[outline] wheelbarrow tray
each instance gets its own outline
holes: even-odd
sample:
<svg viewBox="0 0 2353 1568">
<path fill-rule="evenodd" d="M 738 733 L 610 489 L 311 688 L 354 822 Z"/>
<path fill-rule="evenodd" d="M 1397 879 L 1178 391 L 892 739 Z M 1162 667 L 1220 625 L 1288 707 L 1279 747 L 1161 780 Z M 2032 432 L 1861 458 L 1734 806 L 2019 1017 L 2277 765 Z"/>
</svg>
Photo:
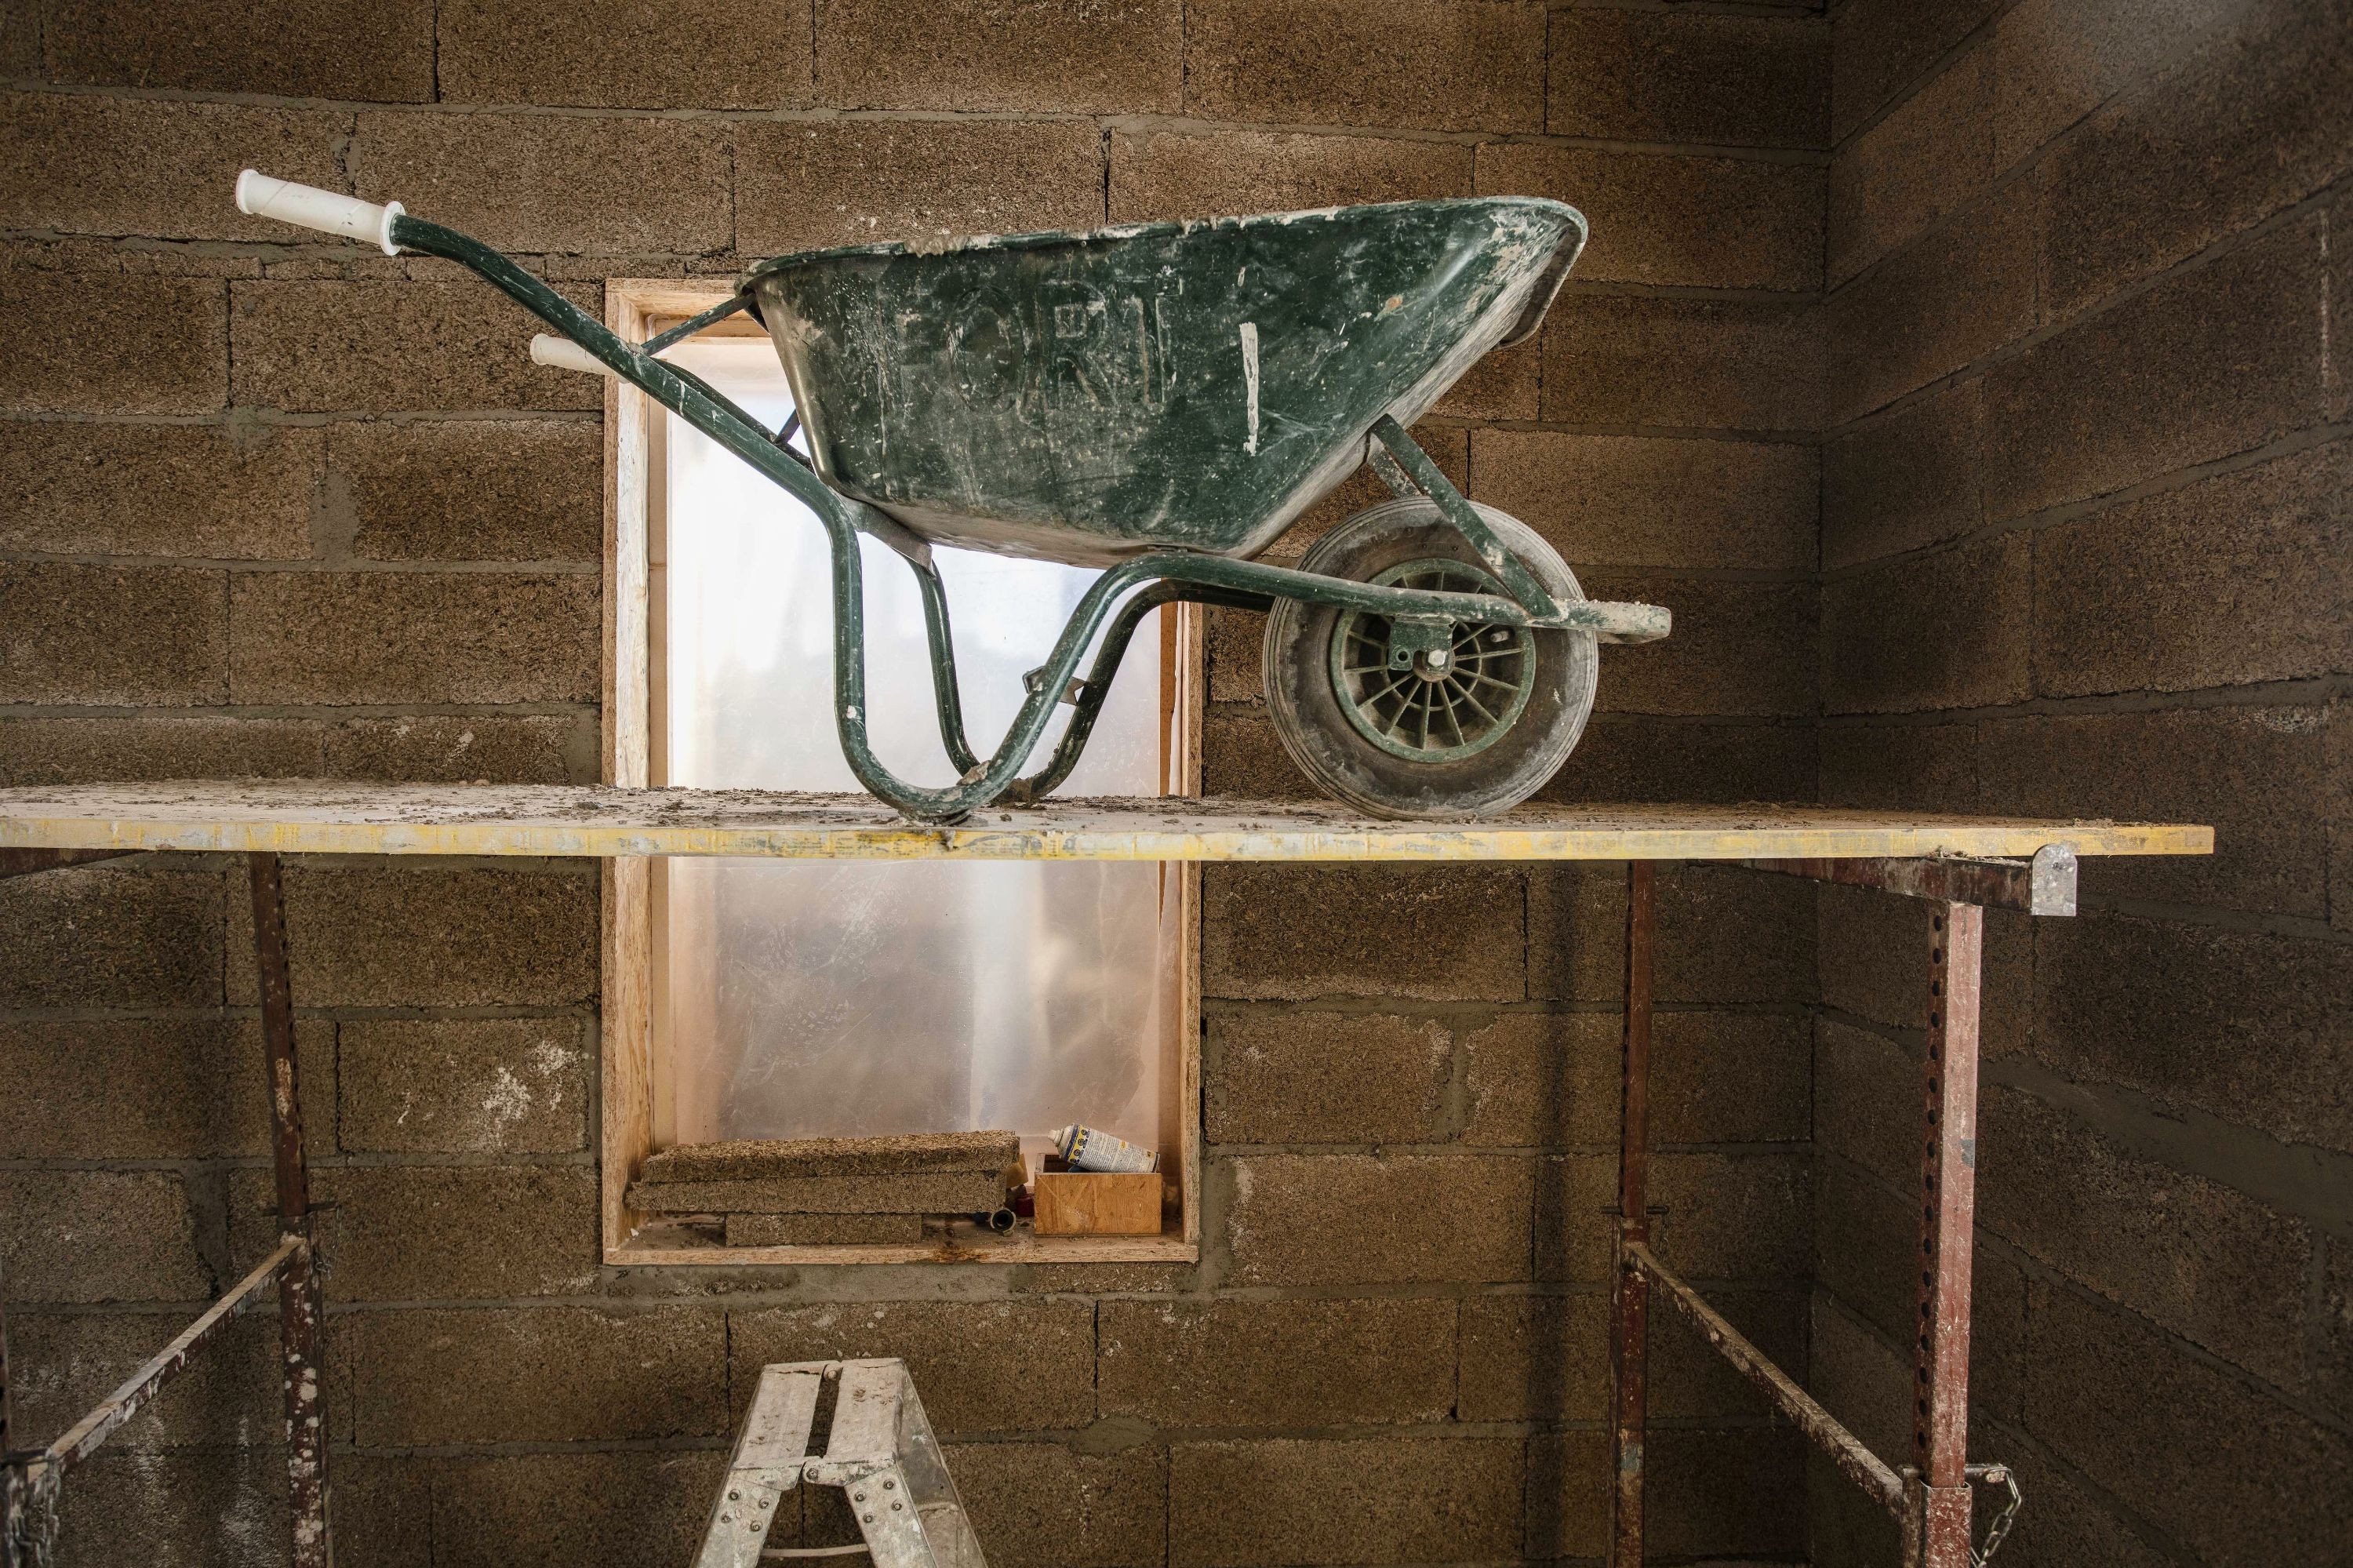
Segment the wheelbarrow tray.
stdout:
<svg viewBox="0 0 2353 1568">
<path fill-rule="evenodd" d="M 1385 412 L 1409 427 L 1485 352 L 1532 334 L 1586 237 L 1583 217 L 1562 203 L 1509 197 L 1427 201 L 974 239 L 930 249 L 881 244 L 780 257 L 751 269 L 744 286 L 782 357 L 817 471 L 828 483 L 939 543 L 1088 566 L 1172 546 L 1243 557 L 1259 554 L 1304 509 L 1363 461 L 1367 431 Z"/>
</svg>

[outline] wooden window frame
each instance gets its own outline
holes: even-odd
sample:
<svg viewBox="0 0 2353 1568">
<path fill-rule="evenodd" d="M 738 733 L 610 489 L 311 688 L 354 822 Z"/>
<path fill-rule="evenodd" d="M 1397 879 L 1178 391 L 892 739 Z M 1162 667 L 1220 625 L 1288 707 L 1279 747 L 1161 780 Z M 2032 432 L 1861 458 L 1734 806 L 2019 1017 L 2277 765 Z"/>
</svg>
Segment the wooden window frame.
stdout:
<svg viewBox="0 0 2353 1568">
<path fill-rule="evenodd" d="M 608 1266 L 732 1266 L 866 1263 L 1190 1263 L 1199 1256 L 1201 1155 L 1200 1100 L 1199 865 L 1165 862 L 1162 874 L 1177 877 L 1177 1018 L 1164 1069 L 1164 1125 L 1176 1129 L 1163 1156 L 1174 1155 L 1178 1226 L 1157 1236 L 1000 1236 L 961 1222 L 917 1245 L 737 1246 L 691 1245 L 625 1203 L 628 1183 L 654 1145 L 653 863 L 647 858 L 613 858 L 603 861 L 600 1163 L 602 1256 Z M 606 490 L 601 777 L 611 785 L 644 789 L 650 779 L 654 705 L 650 485 L 655 482 L 659 407 L 633 387 L 607 377 L 604 408 Z M 1171 724 L 1172 795 L 1198 796 L 1205 680 L 1202 608 L 1187 603 L 1162 620 L 1162 677 Z M 731 281 L 672 280 L 614 280 L 606 284 L 606 323 L 632 343 L 719 303 L 732 293 Z M 712 330 L 724 334 L 758 332 L 739 317 Z"/>
</svg>

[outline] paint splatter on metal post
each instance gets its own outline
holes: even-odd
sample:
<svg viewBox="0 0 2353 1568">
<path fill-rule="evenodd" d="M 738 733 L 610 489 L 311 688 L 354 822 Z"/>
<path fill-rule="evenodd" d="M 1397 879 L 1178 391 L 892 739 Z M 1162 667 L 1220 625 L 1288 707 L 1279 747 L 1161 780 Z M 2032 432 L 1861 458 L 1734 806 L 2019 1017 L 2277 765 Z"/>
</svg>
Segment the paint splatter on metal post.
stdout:
<svg viewBox="0 0 2353 1568">
<path fill-rule="evenodd" d="M 1915 1400 L 1906 1560 L 1924 1568 L 1972 1568 L 1970 1487 L 1966 1464 L 1983 910 L 1972 904 L 1946 903 L 1932 919 L 1929 1024 L 1923 1061 L 1924 1130 L 1915 1384 Z"/>
<path fill-rule="evenodd" d="M 291 1519 L 293 1568 L 331 1568 L 323 1391 L 323 1318 L 309 1205 L 292 1015 L 290 977 L 279 858 L 270 853 L 248 855 L 259 991 L 270 1086 L 270 1110 L 280 1234 L 303 1244 L 279 1273 L 283 1390 Z"/>
<path fill-rule="evenodd" d="M 1651 966 L 1654 927 L 1653 863 L 1641 859 L 1628 863 L 1627 979 L 1622 1049 L 1618 1240 L 1612 1319 L 1613 1425 L 1612 1430 L 1613 1490 L 1612 1568 L 1641 1568 L 1642 1557 L 1644 1457 L 1647 1388 L 1647 1281 L 1637 1263 L 1650 1241 L 1647 1202 L 1647 1105 L 1651 1012 Z"/>
</svg>

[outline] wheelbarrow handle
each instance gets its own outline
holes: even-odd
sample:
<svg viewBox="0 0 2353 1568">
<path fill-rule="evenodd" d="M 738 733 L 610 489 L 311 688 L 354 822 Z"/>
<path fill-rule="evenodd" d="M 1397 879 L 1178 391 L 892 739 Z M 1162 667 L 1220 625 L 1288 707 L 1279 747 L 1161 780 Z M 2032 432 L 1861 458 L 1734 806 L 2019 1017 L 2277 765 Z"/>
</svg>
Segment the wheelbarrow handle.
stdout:
<svg viewBox="0 0 2353 1568">
<path fill-rule="evenodd" d="M 235 189 L 237 207 L 242 212 L 340 237 L 374 241 L 389 256 L 399 252 L 392 236 L 393 220 L 405 212 L 400 203 L 375 204 L 329 191 L 269 176 L 248 167 L 238 175 Z"/>
<path fill-rule="evenodd" d="M 530 339 L 529 355 L 532 363 L 544 366 L 618 377 L 618 373 L 579 344 L 567 338 L 549 334 L 537 334 Z"/>
</svg>

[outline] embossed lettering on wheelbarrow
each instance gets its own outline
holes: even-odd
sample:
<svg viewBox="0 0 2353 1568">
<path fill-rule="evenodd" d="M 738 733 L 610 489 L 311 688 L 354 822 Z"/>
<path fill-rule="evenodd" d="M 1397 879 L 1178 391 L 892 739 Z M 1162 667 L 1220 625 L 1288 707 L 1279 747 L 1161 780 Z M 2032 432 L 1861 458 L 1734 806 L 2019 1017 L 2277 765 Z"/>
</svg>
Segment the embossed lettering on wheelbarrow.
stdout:
<svg viewBox="0 0 2353 1568">
<path fill-rule="evenodd" d="M 637 344 L 626 342 L 533 274 L 469 237 L 403 211 L 246 172 L 237 185 L 241 208 L 332 234 L 459 261 L 557 330 L 532 342 L 534 361 L 623 378 L 800 500 L 828 532 L 833 578 L 835 720 L 846 760 L 869 790 L 915 820 L 955 821 L 993 802 L 1034 800 L 1070 776 L 1141 619 L 1178 599 L 1267 612 L 1263 673 L 1271 726 L 1290 758 L 1326 792 L 1384 816 L 1456 817 L 1507 810 L 1546 783 L 1571 751 L 1592 708 L 1599 642 L 1648 642 L 1669 634 L 1662 607 L 1589 601 L 1556 549 L 1519 520 L 1466 499 L 1405 429 L 1490 348 L 1532 335 L 1585 238 L 1584 219 L 1561 203 L 1514 197 L 1444 200 L 961 241 L 943 247 L 864 246 L 776 259 L 753 268 L 729 302 Z M 981 759 L 966 737 L 934 542 L 1106 567 L 1072 613 L 996 752 Z M 901 780 L 875 758 L 867 735 L 860 531 L 888 543 L 916 574 L 925 608 L 939 733 L 960 782 L 935 789 Z M 776 432 L 659 354 L 705 324 L 742 309 L 755 312 L 775 338 L 800 412 Z M 1369 463 L 1398 497 L 1332 527 L 1290 568 L 1252 558 L 1358 463 Z M 1021 775 L 1060 704 L 1074 709 L 1046 765 Z M 789 445 L 805 422 L 811 456 Z"/>
</svg>

